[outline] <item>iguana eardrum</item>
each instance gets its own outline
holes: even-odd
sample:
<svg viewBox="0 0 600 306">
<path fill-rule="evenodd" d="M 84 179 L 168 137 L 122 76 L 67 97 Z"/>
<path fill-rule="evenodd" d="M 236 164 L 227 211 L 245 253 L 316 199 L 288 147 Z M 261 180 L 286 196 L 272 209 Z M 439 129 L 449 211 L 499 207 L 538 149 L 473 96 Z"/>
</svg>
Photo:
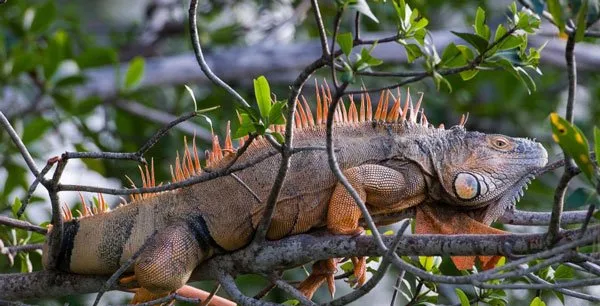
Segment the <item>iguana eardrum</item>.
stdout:
<svg viewBox="0 0 600 306">
<path fill-rule="evenodd" d="M 418 233 L 466 234 L 494 234 L 502 232 L 487 226 L 516 202 L 535 171 L 547 163 L 547 153 L 540 143 L 527 139 L 465 131 L 464 122 L 451 128 L 433 127 L 420 109 L 422 94 L 415 107 L 407 93 L 404 105 L 388 91 L 382 94 L 374 114 L 369 96 L 362 96 L 359 109 L 352 101 L 348 109 L 342 106 L 335 113 L 334 142 L 340 167 L 367 206 L 372 215 L 386 215 L 415 206 Z M 133 302 L 147 301 L 174 291 L 185 285 L 195 267 L 212 256 L 242 248 L 250 242 L 261 217 L 280 162 L 278 153 L 265 158 L 265 154 L 276 150 L 263 138 L 254 141 L 236 163 L 259 160 L 257 164 L 236 173 L 237 178 L 226 176 L 177 190 L 155 194 L 135 195 L 133 201 L 108 213 L 93 214 L 86 211 L 85 216 L 65 222 L 59 269 L 80 274 L 112 274 L 150 238 L 133 269 L 134 277 L 141 287 Z M 360 234 L 362 230 L 359 226 L 360 210 L 344 187 L 338 183 L 328 165 L 326 152 L 322 150 L 305 150 L 294 155 L 266 238 L 273 240 L 323 227 L 336 234 Z M 306 101 L 299 103 L 296 118 L 295 147 L 325 146 L 325 120 L 332 95 L 322 85 L 320 94 L 317 86 L 317 111 L 315 120 Z M 222 150 L 216 135 L 212 152 L 207 152 L 207 166 L 202 170 L 195 146 L 191 152 L 186 146 L 182 159 L 178 157 L 172 170 L 173 182 L 229 165 L 235 154 L 229 133 Z M 311 276 L 299 286 L 308 297 L 326 280 L 332 289 L 336 261 L 332 259 L 315 263 Z M 353 258 L 358 284 L 365 281 L 365 258 Z M 472 268 L 475 257 L 454 257 L 458 269 Z M 155 186 L 154 171 L 142 171 L 143 186 Z M 485 268 L 493 266 L 497 259 L 481 256 L 480 260 Z M 389 107 L 390 96 L 393 104 Z"/>
</svg>

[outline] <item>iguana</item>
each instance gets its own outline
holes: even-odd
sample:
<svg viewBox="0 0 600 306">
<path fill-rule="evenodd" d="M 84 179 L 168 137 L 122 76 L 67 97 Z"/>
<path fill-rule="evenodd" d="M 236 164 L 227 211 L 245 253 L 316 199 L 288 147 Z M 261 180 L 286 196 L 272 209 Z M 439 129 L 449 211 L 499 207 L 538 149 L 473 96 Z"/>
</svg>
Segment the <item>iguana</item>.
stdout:
<svg viewBox="0 0 600 306">
<path fill-rule="evenodd" d="M 547 153 L 541 144 L 528 139 L 466 131 L 462 119 L 460 124 L 448 129 L 431 125 L 420 108 L 423 94 L 414 106 L 409 93 L 402 106 L 400 95 L 394 97 L 389 91 L 382 92 L 374 113 L 369 95 L 361 96 L 359 108 L 352 100 L 348 108 L 340 105 L 335 112 L 334 143 L 340 167 L 373 216 L 389 215 L 411 207 L 416 209 L 416 232 L 450 234 L 495 234 L 503 232 L 487 226 L 517 201 L 536 170 L 547 164 Z M 252 166 L 227 176 L 168 192 L 135 195 L 130 203 L 107 213 L 90 213 L 86 207 L 83 217 L 66 221 L 58 268 L 65 271 L 83 274 L 112 274 L 150 238 L 131 271 L 140 286 L 133 302 L 147 301 L 174 291 L 185 285 L 195 267 L 210 257 L 242 248 L 249 244 L 262 217 L 266 202 L 280 163 L 280 155 L 272 154 L 276 149 L 264 138 L 253 141 L 235 163 L 256 162 Z M 334 234 L 357 235 L 364 231 L 359 225 L 361 212 L 349 193 L 337 180 L 328 165 L 327 154 L 324 150 L 304 150 L 293 155 L 285 183 L 279 197 L 267 238 L 274 240 L 324 227 Z M 295 121 L 295 148 L 325 146 L 325 122 L 332 95 L 325 86 L 317 86 L 315 117 L 305 99 L 298 106 Z M 196 148 L 191 150 L 186 146 L 182 159 L 178 157 L 171 171 L 174 182 L 230 165 L 236 153 L 228 133 L 223 149 L 215 135 L 212 152 L 206 152 L 206 166 L 202 169 Z M 315 262 L 312 273 L 298 288 L 309 297 L 326 280 L 332 290 L 336 259 Z M 359 286 L 365 281 L 365 258 L 352 258 Z M 453 257 L 458 269 L 472 268 L 476 257 Z M 143 186 L 156 186 L 153 167 L 142 172 Z M 480 256 L 484 269 L 493 266 L 498 258 Z M 273 129 L 282 132 L 282 126 Z"/>
</svg>

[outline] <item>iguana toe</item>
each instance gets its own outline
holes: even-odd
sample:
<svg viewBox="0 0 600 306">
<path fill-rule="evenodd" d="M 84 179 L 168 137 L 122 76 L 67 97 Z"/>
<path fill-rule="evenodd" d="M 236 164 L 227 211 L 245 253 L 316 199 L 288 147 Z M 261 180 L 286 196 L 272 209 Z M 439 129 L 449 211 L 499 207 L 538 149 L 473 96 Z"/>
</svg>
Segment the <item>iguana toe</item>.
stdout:
<svg viewBox="0 0 600 306">
<path fill-rule="evenodd" d="M 366 279 L 366 257 L 352 257 L 351 259 L 353 263 L 354 267 L 354 274 L 356 281 L 356 287 L 360 287 L 361 286 L 365 283 Z"/>
</svg>

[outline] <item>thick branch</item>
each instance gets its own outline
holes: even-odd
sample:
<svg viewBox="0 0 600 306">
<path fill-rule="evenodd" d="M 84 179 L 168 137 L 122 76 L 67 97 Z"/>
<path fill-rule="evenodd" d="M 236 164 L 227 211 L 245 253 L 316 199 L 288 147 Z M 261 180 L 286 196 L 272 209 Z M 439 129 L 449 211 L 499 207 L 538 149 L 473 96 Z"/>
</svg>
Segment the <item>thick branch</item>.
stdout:
<svg viewBox="0 0 600 306">
<path fill-rule="evenodd" d="M 275 241 L 266 241 L 258 249 L 248 248 L 214 258 L 205 262 L 194 271 L 193 280 L 218 278 L 213 269 L 217 267 L 227 272 L 268 274 L 272 271 L 300 265 L 315 260 L 336 257 L 365 256 L 382 256 L 375 243 L 373 237 L 368 236 L 350 237 L 346 236 L 316 235 L 302 234 Z M 422 255 L 504 255 L 503 245 L 507 243 L 512 246 L 511 251 L 517 254 L 532 253 L 546 249 L 544 234 L 511 234 L 507 235 L 406 235 L 401 239 L 396 254 L 409 256 Z M 55 297 L 73 294 L 96 292 L 104 285 L 108 277 L 73 275 L 44 271 L 25 274 L 10 274 L 0 275 L 0 299 L 19 299 L 45 297 Z M 560 234 L 562 238 L 558 244 L 576 239 L 581 232 L 578 230 L 570 230 Z M 600 227 L 595 226 L 588 229 L 586 236 L 599 237 Z M 382 239 L 389 246 L 395 237 L 386 236 Z"/>
</svg>

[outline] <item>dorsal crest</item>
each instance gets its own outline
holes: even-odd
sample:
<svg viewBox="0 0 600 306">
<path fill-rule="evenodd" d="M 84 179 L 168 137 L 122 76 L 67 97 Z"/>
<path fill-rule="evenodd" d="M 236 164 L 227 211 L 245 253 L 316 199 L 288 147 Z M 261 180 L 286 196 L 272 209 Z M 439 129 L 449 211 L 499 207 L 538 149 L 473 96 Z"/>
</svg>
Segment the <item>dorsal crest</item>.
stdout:
<svg viewBox="0 0 600 306">
<path fill-rule="evenodd" d="M 404 100 L 398 88 L 395 96 L 390 90 L 381 91 L 375 109 L 370 95 L 366 93 L 355 96 L 351 95 L 341 99 L 337 106 L 333 115 L 334 127 L 347 126 L 358 126 L 366 123 L 375 124 L 410 124 L 434 129 L 421 107 L 424 95 L 420 91 L 418 99 L 415 104 L 408 88 Z M 324 129 L 332 99 L 330 87 L 326 82 L 319 84 L 315 81 L 315 111 L 313 112 L 309 103 L 305 97 L 301 96 L 297 103 L 294 121 L 294 130 L 300 133 L 307 131 Z M 179 182 L 200 174 L 204 172 L 194 136 L 191 147 L 184 136 L 184 148 L 182 156 L 177 152 L 174 164 L 170 165 L 171 183 Z M 237 148 L 233 146 L 231 134 L 231 124 L 227 122 L 225 141 L 222 145 L 218 136 L 213 134 L 211 150 L 205 150 L 205 167 L 212 168 L 218 168 L 228 163 L 237 152 Z M 157 186 L 155 178 L 154 161 L 149 166 L 139 167 L 140 175 L 142 183 L 140 187 L 153 187 Z M 160 193 L 147 193 L 143 194 L 131 194 L 130 203 L 155 196 Z M 249 146 L 248 151 L 270 145 L 260 137 Z M 285 125 L 273 125 L 269 128 L 274 132 L 285 133 Z M 87 216 L 97 213 L 88 208 L 82 198 L 84 211 L 80 216 Z M 468 118 L 468 114 L 461 117 L 459 126 L 464 126 Z M 239 147 L 243 146 L 249 137 L 245 136 L 239 139 Z M 99 201 L 103 207 L 109 208 L 100 194 Z M 135 182 L 126 176 L 132 187 L 136 188 Z M 440 124 L 437 129 L 444 129 L 444 125 Z M 348 107 L 343 99 L 348 99 Z M 106 209 L 97 209 L 98 213 Z"/>
</svg>

